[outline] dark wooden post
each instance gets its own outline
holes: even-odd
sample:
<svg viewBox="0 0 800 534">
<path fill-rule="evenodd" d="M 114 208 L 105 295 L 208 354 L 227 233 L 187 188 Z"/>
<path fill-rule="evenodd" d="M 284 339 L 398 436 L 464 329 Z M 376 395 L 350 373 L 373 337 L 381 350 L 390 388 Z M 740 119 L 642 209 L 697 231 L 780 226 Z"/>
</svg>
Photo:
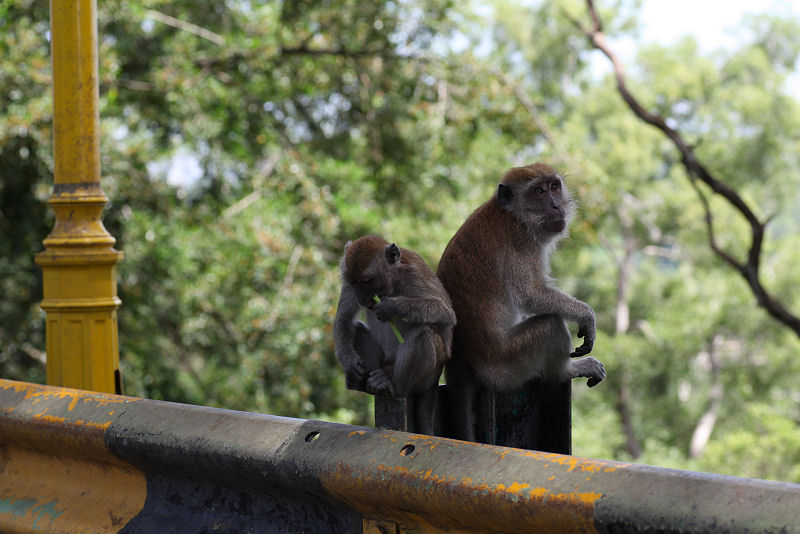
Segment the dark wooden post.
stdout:
<svg viewBox="0 0 800 534">
<path fill-rule="evenodd" d="M 496 445 L 567 454 L 571 454 L 571 384 L 568 382 L 556 384 L 539 382 L 529 384 L 517 390 L 506 392 L 496 392 L 484 391 L 479 395 L 476 436 L 480 442 Z"/>
<path fill-rule="evenodd" d="M 375 396 L 375 424 L 376 428 L 382 428 L 407 432 L 413 432 L 413 426 L 410 422 L 412 418 L 413 410 L 410 399 L 381 396 Z"/>
<path fill-rule="evenodd" d="M 565 454 L 571 454 L 571 382 L 555 384 L 540 382 L 532 382 L 517 390 L 501 393 L 486 391 L 481 393 L 477 403 L 478 411 L 476 415 L 476 434 L 479 442 L 496 445 Z M 414 432 L 412 399 L 375 397 L 375 427 Z M 448 437 L 450 433 L 447 424 L 449 416 L 445 386 L 441 386 L 437 406 L 436 434 Z"/>
</svg>

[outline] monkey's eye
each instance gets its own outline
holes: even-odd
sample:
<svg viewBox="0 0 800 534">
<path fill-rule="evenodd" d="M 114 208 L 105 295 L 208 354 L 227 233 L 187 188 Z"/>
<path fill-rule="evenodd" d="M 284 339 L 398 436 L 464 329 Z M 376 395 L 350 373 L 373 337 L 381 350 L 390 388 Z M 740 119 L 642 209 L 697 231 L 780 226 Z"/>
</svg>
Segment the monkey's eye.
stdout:
<svg viewBox="0 0 800 534">
<path fill-rule="evenodd" d="M 556 181 L 557 182 L 553 182 L 550 187 L 550 190 L 555 192 L 556 191 L 560 190 L 561 186 L 560 182 Z"/>
<path fill-rule="evenodd" d="M 534 189 L 534 193 L 538 195 L 544 194 L 545 192 L 545 191 L 544 187 L 540 186 L 536 186 Z"/>
</svg>

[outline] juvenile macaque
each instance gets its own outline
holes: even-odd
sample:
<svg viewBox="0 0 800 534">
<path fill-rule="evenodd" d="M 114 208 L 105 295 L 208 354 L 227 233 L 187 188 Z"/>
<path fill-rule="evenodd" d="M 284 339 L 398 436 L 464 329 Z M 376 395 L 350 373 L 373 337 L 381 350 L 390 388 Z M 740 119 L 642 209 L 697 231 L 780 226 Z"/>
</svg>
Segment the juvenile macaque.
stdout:
<svg viewBox="0 0 800 534">
<path fill-rule="evenodd" d="M 450 300 L 439 279 L 419 255 L 375 236 L 364 236 L 346 245 L 341 265 L 342 287 L 334 327 L 335 352 L 343 367 L 348 388 L 373 394 L 397 397 L 414 397 L 416 432 L 432 434 L 438 382 L 444 363 L 450 356 L 452 330 L 456 320 Z M 355 316 L 364 311 L 366 324 Z"/>
<path fill-rule="evenodd" d="M 588 386 L 594 386 L 606 377 L 602 364 L 594 358 L 570 359 L 591 352 L 595 337 L 595 314 L 591 307 L 554 287 L 550 276 L 550 256 L 559 240 L 565 236 L 575 208 L 563 179 L 548 165 L 534 164 L 509 170 L 504 176 L 495 196 L 478 208 L 459 229 L 446 247 L 437 272 L 452 301 L 459 322 L 454 330 L 453 357 L 446 365 L 447 392 L 456 438 L 475 441 L 475 430 L 472 423 L 473 404 L 480 388 L 495 391 L 513 390 L 534 379 L 557 382 L 588 376 Z M 573 351 L 571 337 L 564 320 L 576 322 L 584 343 Z"/>
</svg>

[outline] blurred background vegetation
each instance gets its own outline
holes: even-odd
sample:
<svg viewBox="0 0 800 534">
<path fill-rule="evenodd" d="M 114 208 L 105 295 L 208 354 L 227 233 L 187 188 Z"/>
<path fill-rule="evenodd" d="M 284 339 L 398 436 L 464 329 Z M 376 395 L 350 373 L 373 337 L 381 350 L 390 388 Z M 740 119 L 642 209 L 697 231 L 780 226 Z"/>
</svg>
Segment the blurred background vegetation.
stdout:
<svg viewBox="0 0 800 534">
<path fill-rule="evenodd" d="M 702 206 L 671 143 L 637 120 L 621 100 L 609 70 L 569 19 L 589 20 L 580 1 L 460 3 L 444 0 L 207 1 L 102 0 L 99 7 L 103 187 L 110 199 L 103 220 L 126 256 L 119 267 L 121 366 L 127 395 L 369 425 L 371 397 L 347 391 L 333 349 L 331 329 L 339 288 L 337 263 L 346 240 L 372 232 L 420 252 L 433 267 L 450 237 L 468 214 L 492 193 L 503 170 L 515 165 L 547 160 L 562 170 L 581 205 L 569 239 L 562 244 L 552 267 L 562 287 L 595 307 L 600 328 L 594 354 L 605 363 L 609 379 L 593 391 L 574 383 L 574 454 L 800 482 L 800 342 L 795 332 L 766 315 L 741 277 L 711 253 Z M 641 44 L 639 3 L 619 1 L 600 4 L 607 34 L 638 44 L 626 67 L 632 90 L 686 136 L 705 163 L 770 222 L 761 263 L 763 284 L 790 310 L 800 312 L 798 265 L 800 259 L 800 93 L 791 83 L 800 49 L 800 20 L 768 14 L 746 17 L 736 29 L 737 48 L 704 52 L 690 36 L 670 46 Z M 0 1 L 0 377 L 44 382 L 44 316 L 40 310 L 41 276 L 32 259 L 53 224 L 46 202 L 53 184 L 48 3 L 25 0 Z M 712 198 L 717 240 L 740 258 L 748 247 L 749 229 L 724 203 Z"/>
</svg>

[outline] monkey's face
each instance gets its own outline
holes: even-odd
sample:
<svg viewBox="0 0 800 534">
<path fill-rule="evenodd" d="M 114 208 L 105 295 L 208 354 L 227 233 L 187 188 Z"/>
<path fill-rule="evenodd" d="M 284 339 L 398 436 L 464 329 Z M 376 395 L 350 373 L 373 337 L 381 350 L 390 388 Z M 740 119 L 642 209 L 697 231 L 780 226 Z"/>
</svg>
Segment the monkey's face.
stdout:
<svg viewBox="0 0 800 534">
<path fill-rule="evenodd" d="M 345 250 L 345 254 L 342 264 L 342 273 L 343 281 L 351 287 L 359 305 L 372 310 L 375 303 L 373 299 L 376 294 L 381 299 L 392 294 L 392 275 L 394 267 L 399 258 L 399 251 L 395 245 L 390 245 L 383 239 L 373 236 L 365 236 L 348 245 Z"/>
<path fill-rule="evenodd" d="M 556 233 L 562 232 L 566 227 L 566 214 L 564 198 L 562 194 L 563 184 L 558 175 L 535 180 L 531 183 L 525 192 L 526 211 L 536 220 L 540 222 L 541 227 L 546 231 Z"/>
<path fill-rule="evenodd" d="M 387 295 L 385 288 L 385 284 L 378 278 L 364 273 L 362 276 L 345 280 L 352 288 L 359 305 L 368 309 L 372 309 L 375 303 L 374 296 L 376 295 L 381 299 Z"/>
<path fill-rule="evenodd" d="M 536 232 L 543 231 L 556 234 L 564 231 L 568 223 L 570 212 L 570 200 L 564 184 L 562 178 L 547 166 L 530 166 L 513 169 L 507 173 L 498 189 L 498 202 L 509 211 L 527 227 Z"/>
</svg>

